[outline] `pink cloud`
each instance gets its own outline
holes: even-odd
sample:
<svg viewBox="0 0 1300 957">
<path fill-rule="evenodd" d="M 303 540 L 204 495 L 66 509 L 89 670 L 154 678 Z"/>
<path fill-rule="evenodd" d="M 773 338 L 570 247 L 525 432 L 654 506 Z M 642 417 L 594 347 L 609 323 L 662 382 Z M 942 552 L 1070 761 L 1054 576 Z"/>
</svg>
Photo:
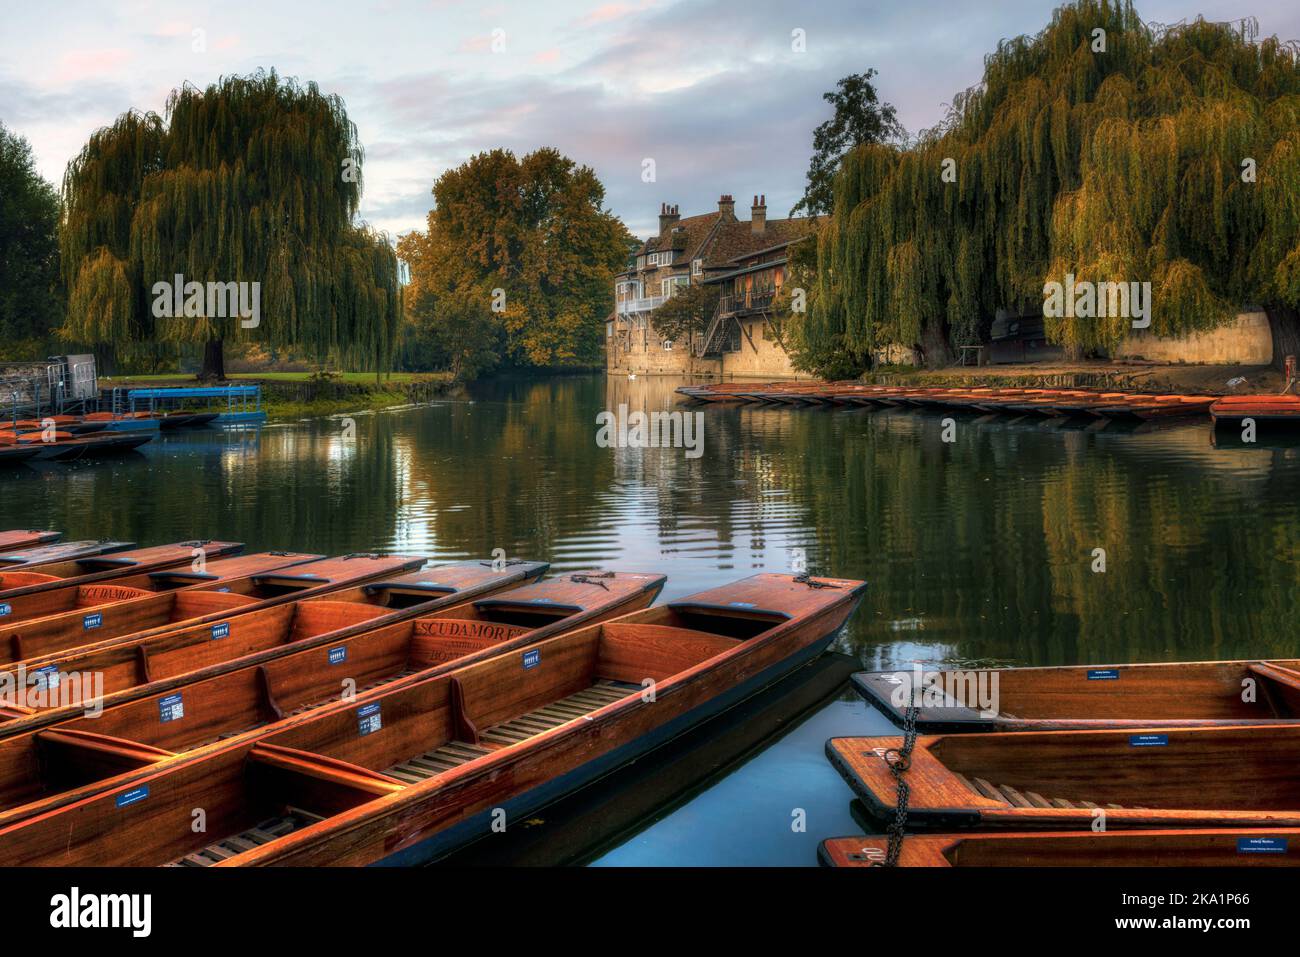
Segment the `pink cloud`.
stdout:
<svg viewBox="0 0 1300 957">
<path fill-rule="evenodd" d="M 581 26 L 592 26 L 618 20 L 630 14 L 639 12 L 653 6 L 652 0 L 643 0 L 639 3 L 633 3 L 613 2 L 604 4 L 592 10 L 579 20 Z"/>
<path fill-rule="evenodd" d="M 54 79 L 59 82 L 68 83 L 94 78 L 100 78 L 116 73 L 131 59 L 131 55 L 127 50 L 120 48 L 107 48 L 96 50 L 76 50 L 66 53 L 59 58 L 57 67 L 54 72 Z"/>
<path fill-rule="evenodd" d="M 532 57 L 533 61 L 540 64 L 549 64 L 557 62 L 560 58 L 561 54 L 558 48 L 551 48 L 539 52 Z"/>
</svg>

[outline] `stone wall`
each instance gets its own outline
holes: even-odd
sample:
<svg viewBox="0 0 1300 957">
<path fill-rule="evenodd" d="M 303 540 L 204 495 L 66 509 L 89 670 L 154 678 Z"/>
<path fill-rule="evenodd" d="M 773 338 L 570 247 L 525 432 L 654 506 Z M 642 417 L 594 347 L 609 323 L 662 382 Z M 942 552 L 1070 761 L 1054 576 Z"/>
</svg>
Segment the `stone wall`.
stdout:
<svg viewBox="0 0 1300 957">
<path fill-rule="evenodd" d="M 768 337 L 761 320 L 743 321 L 739 352 L 723 353 L 720 358 L 696 358 L 685 343 L 674 343 L 672 350 L 665 350 L 661 340 L 652 328 L 644 332 L 640 329 L 631 330 L 629 348 L 615 348 L 616 338 L 606 336 L 607 372 L 618 374 L 671 375 L 766 377 L 774 379 L 797 378 L 801 376 L 793 367 L 789 357 L 778 342 Z"/>
<path fill-rule="evenodd" d="M 1239 365 L 1269 365 L 1272 361 L 1272 338 L 1267 315 L 1263 312 L 1245 312 L 1236 316 L 1233 321 L 1208 332 L 1194 334 L 1184 338 L 1160 337 L 1141 330 L 1133 332 L 1116 352 L 1115 359 L 1145 359 L 1158 362 Z"/>
</svg>

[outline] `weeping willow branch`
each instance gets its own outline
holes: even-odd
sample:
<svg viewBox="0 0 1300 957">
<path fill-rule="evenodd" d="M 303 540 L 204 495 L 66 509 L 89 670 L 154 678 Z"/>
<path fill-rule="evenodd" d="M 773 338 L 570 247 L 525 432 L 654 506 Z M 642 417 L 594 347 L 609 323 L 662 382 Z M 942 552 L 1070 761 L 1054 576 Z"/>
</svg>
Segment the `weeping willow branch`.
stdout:
<svg viewBox="0 0 1300 957">
<path fill-rule="evenodd" d="M 66 212 L 60 239 L 70 304 L 62 336 L 85 343 L 173 343 L 255 339 L 271 346 L 299 348 L 320 360 L 333 357 L 359 368 L 384 369 L 392 356 L 401 309 L 396 256 L 386 237 L 355 221 L 361 194 L 363 152 L 341 99 L 271 72 L 225 78 L 203 90 L 186 85 L 169 95 L 165 117 L 131 111 L 95 134 L 68 167 L 62 186 Z M 262 324 L 255 329 L 218 317 L 162 318 L 154 316 L 152 286 L 180 275 L 188 282 L 260 282 Z"/>
<path fill-rule="evenodd" d="M 1003 41 L 986 60 L 982 84 L 955 97 L 944 121 L 905 149 L 867 145 L 846 157 L 835 183 L 834 214 L 818 235 L 816 297 L 802 333 L 812 347 L 834 345 L 865 366 L 876 347 L 942 341 L 957 346 L 982 341 L 997 307 L 1039 311 L 1045 282 L 1073 273 L 1079 281 L 1151 281 L 1154 332 L 1177 336 L 1216 326 L 1246 303 L 1300 306 L 1300 47 L 1271 38 L 1258 41 L 1255 21 L 1146 26 L 1127 0 L 1082 0 L 1060 8 L 1040 35 Z M 1047 320 L 1049 337 L 1078 351 L 1113 349 L 1129 331 L 1125 322 L 1071 317 Z M 1096 50 L 1097 29 L 1104 30 L 1104 51 Z"/>
</svg>

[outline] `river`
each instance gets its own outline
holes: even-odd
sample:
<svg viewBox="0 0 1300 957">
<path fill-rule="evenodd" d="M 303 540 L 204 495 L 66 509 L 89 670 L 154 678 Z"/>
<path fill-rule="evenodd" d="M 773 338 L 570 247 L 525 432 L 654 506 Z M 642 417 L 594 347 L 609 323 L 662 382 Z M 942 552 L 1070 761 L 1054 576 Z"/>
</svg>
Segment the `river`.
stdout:
<svg viewBox="0 0 1300 957">
<path fill-rule="evenodd" d="M 1291 636 L 1300 608 L 1300 448 L 1216 443 L 1208 423 L 1103 431 L 1034 419 L 982 418 L 919 412 L 680 406 L 672 378 L 574 377 L 495 380 L 472 387 L 468 395 L 416 408 L 228 432 L 212 430 L 166 434 L 125 459 L 0 469 L 0 527 L 57 527 L 69 538 L 111 537 L 151 544 L 196 537 L 243 541 L 250 551 L 284 548 L 332 554 L 376 550 L 422 553 L 443 562 L 504 552 L 551 562 L 555 572 L 597 567 L 666 573 L 666 600 L 756 573 L 794 568 L 870 582 L 865 600 L 839 641 L 839 651 L 872 669 L 913 663 L 1014 665 L 1295 655 Z M 585 842 L 556 838 L 556 859 L 612 864 L 814 864 L 817 840 L 859 831 L 849 814 L 850 793 L 823 759 L 822 743 L 834 734 L 888 733 L 890 726 L 845 689 L 844 664 L 757 706 L 751 724 L 765 735 L 705 731 L 686 754 L 646 773 L 637 787 L 603 793 L 608 831 Z M 682 448 L 608 448 L 597 445 L 597 414 L 624 404 L 631 410 L 701 413 L 701 455 Z M 534 842 L 538 861 L 547 859 L 545 824 Z"/>
</svg>

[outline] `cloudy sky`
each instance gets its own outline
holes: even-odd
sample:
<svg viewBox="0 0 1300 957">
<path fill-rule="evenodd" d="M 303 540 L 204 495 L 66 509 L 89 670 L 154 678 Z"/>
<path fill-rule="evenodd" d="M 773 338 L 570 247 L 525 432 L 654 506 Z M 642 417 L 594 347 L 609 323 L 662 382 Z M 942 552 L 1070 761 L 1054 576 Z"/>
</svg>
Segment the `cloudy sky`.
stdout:
<svg viewBox="0 0 1300 957">
<path fill-rule="evenodd" d="M 0 121 L 30 139 L 43 175 L 58 184 L 65 166 L 91 132 L 130 108 L 162 111 L 168 91 L 184 82 L 203 86 L 221 75 L 271 67 L 343 96 L 367 152 L 363 217 L 394 235 L 423 226 L 436 176 L 480 150 L 501 146 L 523 153 L 547 144 L 594 168 L 608 189 L 608 204 L 640 236 L 654 231 L 660 202 L 678 202 L 684 215 L 712 210 L 720 192 L 731 192 L 745 210 L 753 193 L 766 193 L 771 216 L 784 215 L 802 192 L 813 128 L 830 114 L 820 95 L 846 74 L 875 67 L 881 97 L 895 104 L 909 132 L 936 124 L 953 94 L 980 81 L 983 57 L 1002 38 L 1041 30 L 1057 0 L 802 0 L 373 0 L 222 0 L 211 2 L 7 2 L 0 30 Z M 1149 22 L 1169 23 L 1202 14 L 1213 20 L 1235 19 L 1243 13 L 1239 0 L 1139 0 L 1138 11 Z M 1251 0 L 1263 34 L 1300 39 L 1300 4 L 1293 0 Z M 656 182 L 642 182 L 643 160 L 655 160 Z M 795 30 L 804 31 L 806 50 L 791 49 Z"/>
</svg>

